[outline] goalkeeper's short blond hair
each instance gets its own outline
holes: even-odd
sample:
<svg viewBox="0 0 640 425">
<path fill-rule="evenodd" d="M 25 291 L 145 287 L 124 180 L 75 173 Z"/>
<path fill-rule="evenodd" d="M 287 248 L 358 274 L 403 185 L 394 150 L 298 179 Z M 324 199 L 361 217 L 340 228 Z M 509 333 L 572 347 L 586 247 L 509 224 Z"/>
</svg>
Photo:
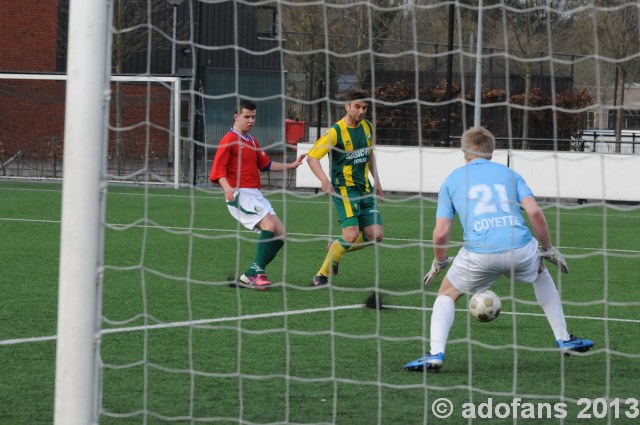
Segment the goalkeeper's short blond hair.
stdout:
<svg viewBox="0 0 640 425">
<path fill-rule="evenodd" d="M 478 157 L 491 159 L 493 151 L 495 150 L 495 139 L 492 133 L 484 127 L 472 127 L 463 133 L 461 140 L 461 147 L 464 152 L 465 159 L 468 160 Z"/>
</svg>

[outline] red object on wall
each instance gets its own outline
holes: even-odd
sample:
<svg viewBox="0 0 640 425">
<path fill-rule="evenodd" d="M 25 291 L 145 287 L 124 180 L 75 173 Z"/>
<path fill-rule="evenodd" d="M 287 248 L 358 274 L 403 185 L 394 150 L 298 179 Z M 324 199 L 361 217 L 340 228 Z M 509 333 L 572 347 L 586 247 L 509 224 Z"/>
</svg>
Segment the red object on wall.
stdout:
<svg viewBox="0 0 640 425">
<path fill-rule="evenodd" d="M 304 137 L 304 121 L 297 121 L 289 119 L 285 119 L 286 140 L 287 144 L 291 144 L 294 145 L 302 141 Z"/>
</svg>

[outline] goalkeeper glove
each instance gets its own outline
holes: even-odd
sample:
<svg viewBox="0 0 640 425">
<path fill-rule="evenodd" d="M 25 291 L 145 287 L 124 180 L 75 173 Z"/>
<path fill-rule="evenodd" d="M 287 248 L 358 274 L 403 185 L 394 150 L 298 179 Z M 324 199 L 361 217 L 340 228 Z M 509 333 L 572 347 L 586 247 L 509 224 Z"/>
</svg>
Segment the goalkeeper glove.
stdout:
<svg viewBox="0 0 640 425">
<path fill-rule="evenodd" d="M 427 287 L 431 284 L 432 280 L 442 271 L 448 267 L 453 261 L 454 257 L 449 257 L 445 256 L 445 257 L 441 262 L 436 259 L 433 260 L 430 271 L 426 274 L 423 280 L 424 286 Z"/>
<path fill-rule="evenodd" d="M 546 260 L 554 264 L 560 268 L 562 273 L 568 273 L 568 267 L 566 261 L 561 253 L 556 249 L 556 248 L 552 247 L 547 250 L 541 250 L 540 256 Z"/>
</svg>

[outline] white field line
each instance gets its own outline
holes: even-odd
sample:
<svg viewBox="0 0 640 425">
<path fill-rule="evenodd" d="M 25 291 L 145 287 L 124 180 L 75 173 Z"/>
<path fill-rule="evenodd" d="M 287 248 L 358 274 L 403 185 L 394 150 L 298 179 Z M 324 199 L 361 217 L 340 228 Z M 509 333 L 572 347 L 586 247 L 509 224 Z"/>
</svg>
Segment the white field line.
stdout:
<svg viewBox="0 0 640 425">
<path fill-rule="evenodd" d="M 164 229 L 179 232 L 194 231 L 216 233 L 239 233 L 249 235 L 254 235 L 254 232 L 246 230 L 215 228 L 193 228 L 169 226 L 157 226 L 153 224 L 124 224 L 108 223 L 107 226 L 114 229 L 123 228 L 141 228 Z M 639 254 L 640 250 L 612 249 L 595 248 L 591 247 L 557 246 L 558 249 L 581 251 L 600 252 L 627 254 Z M 59 220 L 30 219 L 4 218 L 0 217 L 0 222 L 5 221 L 17 221 L 31 223 L 39 223 L 60 224 Z M 389 241 L 405 243 L 431 243 L 431 239 L 400 238 L 396 238 L 385 236 L 384 241 Z M 329 235 L 323 234 L 306 233 L 294 232 L 287 232 L 288 236 L 307 237 L 311 239 L 325 238 Z M 449 241 L 453 248 L 454 247 L 462 244 L 462 241 Z M 383 241 L 380 246 L 393 246 L 391 245 L 386 245 Z M 570 254 L 564 256 L 571 258 Z"/>
<path fill-rule="evenodd" d="M 133 326 L 103 329 L 100 331 L 100 335 L 143 331 L 208 325 L 243 320 L 252 320 L 317 313 L 329 311 L 346 310 L 364 308 L 364 304 L 353 304 L 349 305 L 328 307 L 277 312 L 238 316 L 195 320 L 139 326 Z M 13 345 L 29 343 L 52 341 L 57 339 L 57 335 L 50 336 L 0 340 L 0 346 Z M 565 317 L 571 319 L 640 324 L 640 320 L 632 319 L 609 318 L 586 316 L 569 316 Z M 407 310 L 428 311 L 432 310 L 431 308 L 410 306 L 390 305 L 384 305 L 385 308 L 401 310 Z M 543 313 L 517 313 L 502 311 L 501 314 L 519 316 L 533 316 L 544 317 Z M 456 309 L 457 312 L 466 312 L 466 309 Z"/>
</svg>

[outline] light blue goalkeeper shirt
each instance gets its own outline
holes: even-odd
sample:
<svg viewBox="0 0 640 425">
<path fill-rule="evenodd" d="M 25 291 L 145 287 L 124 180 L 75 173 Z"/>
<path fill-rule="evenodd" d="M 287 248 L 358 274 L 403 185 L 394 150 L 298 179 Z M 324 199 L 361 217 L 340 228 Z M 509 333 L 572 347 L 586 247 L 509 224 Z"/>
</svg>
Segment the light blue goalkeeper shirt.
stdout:
<svg viewBox="0 0 640 425">
<path fill-rule="evenodd" d="M 521 247 L 530 242 L 532 235 L 523 218 L 520 207 L 521 200 L 534 195 L 521 176 L 506 166 L 483 158 L 474 160 L 464 166 L 453 171 L 445 180 L 439 191 L 436 217 L 453 219 L 457 212 L 464 231 L 464 246 L 467 250 L 478 253 L 491 253 L 502 252 Z"/>
</svg>

